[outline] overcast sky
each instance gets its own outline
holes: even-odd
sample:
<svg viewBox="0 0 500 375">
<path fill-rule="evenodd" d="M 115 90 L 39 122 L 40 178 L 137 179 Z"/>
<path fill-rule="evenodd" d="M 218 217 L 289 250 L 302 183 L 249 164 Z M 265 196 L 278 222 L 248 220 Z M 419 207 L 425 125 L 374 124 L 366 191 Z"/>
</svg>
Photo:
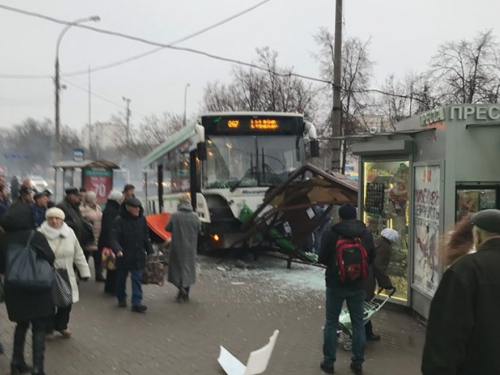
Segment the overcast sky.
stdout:
<svg viewBox="0 0 500 375">
<path fill-rule="evenodd" d="M 491 29 L 500 37 L 500 0 L 351 0 L 345 2 L 345 37 L 357 36 L 364 40 L 371 38 L 370 57 L 376 63 L 374 87 L 389 74 L 403 75 L 408 71 L 422 71 L 431 60 L 439 43 L 473 37 L 480 31 Z M 92 74 L 92 91 L 117 104 L 112 104 L 96 97 L 92 97 L 92 121 L 105 121 L 123 109 L 122 95 L 131 99 L 132 121 L 136 123 L 144 116 L 169 111 L 183 113 L 185 84 L 190 83 L 188 95 L 188 114 L 198 112 L 206 82 L 218 80 L 226 83 L 231 77 L 231 64 L 183 52 L 164 50 L 140 60 Z M 317 48 L 312 37 L 321 26 L 334 27 L 334 0 L 272 0 L 259 9 L 181 45 L 249 62 L 256 58 L 255 48 L 268 46 L 279 52 L 279 65 L 294 67 L 301 74 L 318 76 L 318 67 L 311 55 Z M 69 1 L 65 0 L 0 0 L 1 4 L 17 7 L 69 21 L 97 14 L 103 21 L 92 26 L 122 32 L 165 43 L 171 42 L 256 4 L 262 0 L 106 0 Z M 9 12 L 0 9 L 0 74 L 53 74 L 56 41 L 62 25 Z M 63 39 L 60 51 L 61 70 L 63 74 L 114 62 L 154 48 L 146 45 L 73 27 Z M 11 80 L 0 78 L 0 127 L 10 126 L 30 117 L 41 119 L 54 117 L 54 90 L 52 80 Z M 62 122 L 76 129 L 88 122 L 88 93 L 69 84 L 62 94 L 61 114 Z M 88 75 L 67 78 L 83 88 L 87 87 Z"/>
</svg>

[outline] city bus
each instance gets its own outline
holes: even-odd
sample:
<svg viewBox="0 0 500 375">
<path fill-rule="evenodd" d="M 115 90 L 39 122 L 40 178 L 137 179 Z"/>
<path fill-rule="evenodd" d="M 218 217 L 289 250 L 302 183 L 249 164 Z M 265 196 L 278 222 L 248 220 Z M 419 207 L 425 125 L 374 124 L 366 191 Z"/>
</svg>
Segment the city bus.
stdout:
<svg viewBox="0 0 500 375">
<path fill-rule="evenodd" d="M 306 145 L 312 157 L 319 155 L 319 148 L 315 126 L 304 120 L 303 115 L 294 113 L 252 112 L 236 112 L 232 113 L 209 113 L 201 116 L 197 122 L 184 127 L 142 160 L 145 170 L 147 214 L 176 212 L 179 195 L 190 193 L 193 205 L 203 224 L 204 245 L 209 248 L 229 248 L 237 239 L 240 232 L 242 209 L 254 211 L 262 204 L 266 191 L 272 186 L 278 185 L 287 179 L 291 172 L 302 166 L 306 159 Z M 156 177 L 154 192 L 146 187 L 151 185 L 151 173 Z"/>
</svg>

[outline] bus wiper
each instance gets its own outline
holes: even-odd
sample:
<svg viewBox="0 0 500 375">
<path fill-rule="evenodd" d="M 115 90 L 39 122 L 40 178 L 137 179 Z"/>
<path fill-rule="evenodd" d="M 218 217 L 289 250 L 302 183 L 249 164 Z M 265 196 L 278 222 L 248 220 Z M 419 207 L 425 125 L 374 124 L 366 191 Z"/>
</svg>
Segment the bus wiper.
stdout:
<svg viewBox="0 0 500 375">
<path fill-rule="evenodd" d="M 252 165 L 250 168 L 240 180 L 239 180 L 230 188 L 230 192 L 234 192 L 242 183 L 246 178 L 254 175 L 254 168 Z M 230 184 L 229 182 L 228 184 Z"/>
<path fill-rule="evenodd" d="M 250 175 L 254 175 L 255 171 L 254 173 L 253 156 L 253 155 L 254 154 L 250 153 L 250 169 L 243 175 L 241 179 L 240 179 L 230 188 L 230 192 L 233 192 L 241 185 L 245 178 L 249 177 Z"/>
<path fill-rule="evenodd" d="M 265 154 L 265 150 L 263 146 L 262 148 L 262 168 L 263 182 L 267 184 L 266 177 L 266 173 L 270 175 L 270 180 L 275 178 L 275 181 L 279 181 L 278 183 L 284 182 L 282 180 L 269 164 L 266 163 L 266 157 L 277 160 L 279 162 L 284 166 L 284 164 L 278 159 Z M 277 183 L 273 183 L 269 182 L 271 184 L 275 184 Z"/>
</svg>

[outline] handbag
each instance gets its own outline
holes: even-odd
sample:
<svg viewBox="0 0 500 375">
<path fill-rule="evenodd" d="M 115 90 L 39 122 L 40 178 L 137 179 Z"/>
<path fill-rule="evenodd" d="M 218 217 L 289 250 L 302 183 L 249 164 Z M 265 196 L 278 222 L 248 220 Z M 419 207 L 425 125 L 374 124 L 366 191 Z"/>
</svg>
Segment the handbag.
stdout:
<svg viewBox="0 0 500 375">
<path fill-rule="evenodd" d="M 43 259 L 39 253 L 31 244 L 35 232 L 33 230 L 26 245 L 15 243 L 9 244 L 7 248 L 7 258 L 6 277 L 5 282 L 15 288 L 37 291 L 47 290 L 52 288 L 54 281 L 54 274 L 51 266 L 47 260 Z"/>
<path fill-rule="evenodd" d="M 72 289 L 68 272 L 66 269 L 53 269 L 55 281 L 52 288 L 52 299 L 54 306 L 62 308 L 70 306 L 73 302 L 72 297 Z"/>
<path fill-rule="evenodd" d="M 116 268 L 116 263 L 115 265 L 116 260 L 116 256 L 113 251 L 109 248 L 104 248 L 102 252 L 101 265 L 103 269 L 111 270 L 115 270 Z"/>
<path fill-rule="evenodd" d="M 143 274 L 143 278 L 142 283 L 144 285 L 150 285 L 148 284 L 163 286 L 165 279 L 165 269 L 164 265 L 160 260 L 148 258 Z"/>
</svg>

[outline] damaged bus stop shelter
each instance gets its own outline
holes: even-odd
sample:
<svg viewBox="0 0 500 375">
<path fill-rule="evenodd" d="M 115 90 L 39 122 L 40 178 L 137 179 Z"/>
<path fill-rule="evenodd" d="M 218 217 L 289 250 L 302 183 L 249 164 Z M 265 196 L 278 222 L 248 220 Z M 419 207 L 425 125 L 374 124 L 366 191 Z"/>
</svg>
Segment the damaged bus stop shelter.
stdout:
<svg viewBox="0 0 500 375">
<path fill-rule="evenodd" d="M 303 262 L 312 263 L 317 259 L 314 255 L 303 251 L 303 245 L 320 226 L 333 207 L 348 203 L 357 205 L 357 183 L 340 174 L 330 174 L 308 164 L 294 171 L 285 182 L 268 190 L 262 205 L 253 213 L 248 207 L 244 207 L 240 217 L 242 234 L 231 247 L 245 247 L 251 249 L 257 257 L 260 252 L 267 251 L 282 253 L 287 260 L 289 269 L 293 258 Z M 315 209 L 319 206 L 326 206 L 326 210 L 319 210 Z"/>
</svg>

